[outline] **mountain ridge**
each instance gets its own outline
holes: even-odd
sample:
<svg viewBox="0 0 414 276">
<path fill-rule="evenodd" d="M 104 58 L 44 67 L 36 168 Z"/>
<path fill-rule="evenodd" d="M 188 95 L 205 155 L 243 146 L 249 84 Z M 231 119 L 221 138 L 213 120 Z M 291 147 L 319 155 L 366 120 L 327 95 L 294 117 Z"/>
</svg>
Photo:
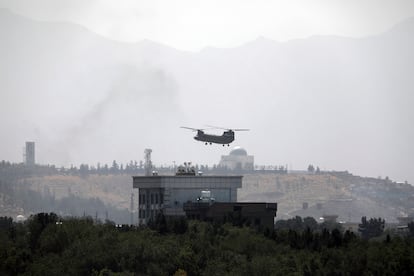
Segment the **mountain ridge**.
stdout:
<svg viewBox="0 0 414 276">
<path fill-rule="evenodd" d="M 331 38 L 356 40 L 361 39 L 379 36 L 392 32 L 404 30 L 414 31 L 414 17 L 408 17 L 395 24 L 386 30 L 371 35 L 355 37 L 329 34 L 325 35 L 317 34 L 304 37 L 291 39 L 283 41 L 276 40 L 260 35 L 254 39 L 245 42 L 237 46 L 231 47 L 226 47 L 206 46 L 197 51 L 182 50 L 161 42 L 144 38 L 144 39 L 131 42 L 113 39 L 107 36 L 99 34 L 90 29 L 84 25 L 69 21 L 54 21 L 34 19 L 14 12 L 6 8 L 0 8 L 0 17 L 7 16 L 10 18 L 15 17 L 28 22 L 34 22 L 48 24 L 56 24 L 78 26 L 76 27 L 107 41 L 111 41 L 116 43 L 133 45 L 148 44 L 152 47 L 154 46 L 159 47 L 165 47 L 173 49 L 180 52 L 193 53 L 197 53 L 212 49 L 221 50 L 229 50 L 245 46 L 253 43 L 253 44 L 258 42 L 276 45 L 299 41 L 312 39 Z"/>
<path fill-rule="evenodd" d="M 6 160 L 16 160 L 18 146 L 28 138 L 39 141 L 39 162 L 63 165 L 79 162 L 96 163 L 96 160 L 125 160 L 136 159 L 131 156 L 150 146 L 165 160 L 185 161 L 189 159 L 201 164 L 215 163 L 224 152 L 222 148 L 206 148 L 194 142 L 188 135 L 177 128 L 181 125 L 197 126 L 204 124 L 248 127 L 256 131 L 237 136 L 237 141 L 255 155 L 258 163 L 294 163 L 295 167 L 305 168 L 310 163 L 317 163 L 323 167 L 354 171 L 362 175 L 383 175 L 385 171 L 394 179 L 414 181 L 409 165 L 414 162 L 411 142 L 414 132 L 410 119 L 413 115 L 410 106 L 414 101 L 411 92 L 414 86 L 410 72 L 413 72 L 412 36 L 401 34 L 396 42 L 387 34 L 362 39 L 342 38 L 304 39 L 279 43 L 263 39 L 256 40 L 256 46 L 247 44 L 233 49 L 186 52 L 148 41 L 142 44 L 114 42 L 82 30 L 80 34 L 68 35 L 62 25 L 46 22 L 28 21 L 29 31 L 17 23 L 0 26 L 0 54 L 1 107 L 4 113 L 14 116 L 2 116 L 0 123 L 6 127 L 9 134 L 0 138 Z M 56 36 L 50 36 L 50 29 L 54 29 Z M 34 35 L 31 31 L 34 27 L 38 32 Z"/>
</svg>

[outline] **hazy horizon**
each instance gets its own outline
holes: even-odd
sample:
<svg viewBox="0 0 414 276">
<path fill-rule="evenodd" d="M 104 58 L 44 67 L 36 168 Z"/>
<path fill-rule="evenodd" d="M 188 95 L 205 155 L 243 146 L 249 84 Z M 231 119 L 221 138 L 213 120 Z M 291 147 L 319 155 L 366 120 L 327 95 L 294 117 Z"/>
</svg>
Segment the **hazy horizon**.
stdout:
<svg viewBox="0 0 414 276">
<path fill-rule="evenodd" d="M 198 51 L 208 47 L 221 48 L 234 48 L 261 37 L 280 42 L 298 39 L 305 39 L 316 35 L 331 35 L 356 38 L 380 34 L 409 18 L 414 16 L 414 3 L 409 0 L 374 0 L 352 1 L 336 0 L 327 2 L 322 0 L 298 1 L 234 0 L 223 1 L 179 0 L 165 2 L 161 0 L 124 1 L 120 2 L 107 1 L 57 0 L 0 0 L 0 8 L 5 8 L 17 14 L 36 20 L 48 22 L 66 22 L 78 24 L 95 33 L 115 41 L 136 43 L 145 40 L 151 40 L 183 51 Z"/>
<path fill-rule="evenodd" d="M 153 148 L 153 162 L 157 165 L 179 164 L 188 161 L 202 165 L 214 165 L 235 146 L 243 146 L 259 165 L 287 165 L 291 169 L 306 169 L 310 163 L 324 170 L 346 170 L 362 176 L 383 177 L 414 184 L 414 149 L 413 145 L 414 129 L 411 123 L 414 85 L 412 75 L 414 63 L 413 53 L 414 5 L 409 1 L 383 1 L 373 7 L 373 1 L 352 2 L 335 1 L 324 10 L 320 0 L 311 2 L 320 4 L 309 10 L 278 1 L 281 6 L 269 6 L 262 19 L 258 19 L 264 8 L 244 0 L 240 12 L 235 8 L 234 15 L 242 19 L 250 7 L 254 10 L 251 20 L 242 24 L 230 15 L 232 5 L 226 3 L 221 10 L 212 4 L 206 10 L 206 15 L 225 13 L 237 26 L 227 25 L 208 28 L 211 18 L 194 19 L 194 29 L 189 29 L 177 23 L 178 15 L 183 15 L 187 23 L 194 8 L 193 18 L 203 11 L 185 1 L 178 1 L 176 15 L 159 19 L 171 6 L 147 4 L 140 6 L 129 2 L 116 8 L 108 1 L 101 5 L 97 2 L 67 1 L 0 1 L 0 35 L 4 42 L 0 47 L 0 99 L 2 136 L 0 140 L 1 159 L 21 163 L 24 141 L 36 141 L 36 161 L 41 164 L 70 165 L 122 162 L 142 160 L 145 148 Z M 204 128 L 206 124 L 232 128 L 250 128 L 249 132 L 236 133 L 236 140 L 230 147 L 218 145 L 207 146 L 193 139 L 194 133 L 179 127 Z M 146 25 L 129 38 L 140 43 L 124 42 L 135 25 L 116 20 L 125 13 L 125 22 L 134 10 L 140 11 L 140 17 Z M 281 13 L 286 7 L 286 14 L 278 24 L 270 12 Z M 112 32 L 105 22 L 105 11 L 109 13 L 107 24 L 115 26 Z M 315 28 L 302 29 L 304 22 Z M 256 20 L 250 30 L 245 24 Z M 329 30 L 320 28 L 330 21 Z M 154 25 L 163 30 L 152 31 Z M 296 23 L 287 28 L 289 20 Z M 132 5 L 130 15 L 127 3 Z"/>
</svg>

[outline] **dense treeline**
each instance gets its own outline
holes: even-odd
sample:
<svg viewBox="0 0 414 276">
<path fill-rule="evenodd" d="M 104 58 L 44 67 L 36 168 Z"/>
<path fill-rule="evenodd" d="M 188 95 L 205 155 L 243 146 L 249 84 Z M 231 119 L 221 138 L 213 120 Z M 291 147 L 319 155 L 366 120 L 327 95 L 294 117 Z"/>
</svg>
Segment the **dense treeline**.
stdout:
<svg viewBox="0 0 414 276">
<path fill-rule="evenodd" d="M 312 230 L 308 227 L 305 231 L 279 230 L 262 232 L 245 227 L 235 227 L 229 224 L 216 224 L 182 220 L 161 220 L 150 228 L 140 227 L 118 227 L 111 222 L 97 224 L 88 218 L 63 220 L 54 214 L 41 213 L 31 217 L 26 223 L 14 224 L 10 218 L 0 218 L 0 274 L 7 275 L 25 274 L 36 275 L 109 275 L 120 272 L 127 275 L 225 275 L 412 275 L 414 271 L 414 239 L 410 237 L 395 237 L 382 240 L 363 240 L 348 230 L 344 233 L 338 230 Z"/>
<path fill-rule="evenodd" d="M 59 168 L 54 165 L 41 165 L 27 166 L 22 163 L 17 164 L 2 160 L 0 163 L 0 179 L 14 180 L 34 176 L 59 175 L 72 175 L 86 177 L 89 175 L 117 175 L 122 174 L 139 175 L 145 173 L 144 165 L 142 161 L 137 162 L 132 160 L 129 163 L 121 164 L 114 160 L 111 165 L 98 163 L 96 165 L 80 164 L 79 167 L 72 165 L 68 168 L 61 167 Z M 204 173 L 236 173 L 253 172 L 253 170 L 245 170 L 240 168 L 232 169 L 216 165 L 211 166 L 194 164 L 194 169 L 196 172 L 201 171 Z M 256 173 L 263 173 L 268 172 L 286 174 L 287 172 L 287 168 L 282 166 L 256 166 Z M 153 166 L 152 169 L 158 172 L 169 173 L 175 173 L 177 168 L 174 166 Z"/>
<path fill-rule="evenodd" d="M 0 162 L 0 175 L 2 179 L 7 179 L 24 178 L 34 176 L 41 176 L 61 174 L 66 175 L 76 175 L 80 176 L 97 175 L 95 174 L 102 175 L 129 174 L 140 174 L 144 173 L 144 167 L 141 160 L 139 163 L 136 161 L 131 161 L 127 164 L 119 164 L 114 160 L 111 165 L 105 164 L 101 165 L 99 162 L 96 166 L 91 166 L 87 164 L 82 164 L 78 167 L 72 165 L 68 168 L 61 167 L 59 168 L 54 165 L 41 165 L 27 166 L 22 163 L 15 164 L 4 160 Z M 165 168 L 161 167 L 161 169 L 171 169 L 169 168 Z"/>
</svg>

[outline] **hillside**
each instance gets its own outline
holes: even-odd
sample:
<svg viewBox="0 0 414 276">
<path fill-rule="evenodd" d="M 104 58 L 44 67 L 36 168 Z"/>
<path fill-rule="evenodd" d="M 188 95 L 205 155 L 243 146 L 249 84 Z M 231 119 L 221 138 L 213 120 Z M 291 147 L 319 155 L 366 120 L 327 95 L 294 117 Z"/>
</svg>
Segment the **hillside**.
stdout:
<svg viewBox="0 0 414 276">
<path fill-rule="evenodd" d="M 347 173 L 337 173 L 333 172 L 320 174 L 256 175 L 245 175 L 243 182 L 243 186 L 238 195 L 240 201 L 255 201 L 278 202 L 278 219 L 285 219 L 297 215 L 303 217 L 311 216 L 317 220 L 324 215 L 338 215 L 338 221 L 358 222 L 362 216 L 385 218 L 387 222 L 397 222 L 397 217 L 411 215 L 414 211 L 414 187 L 408 184 L 396 183 L 389 180 L 355 176 Z M 307 209 L 302 208 L 304 203 L 308 205 Z"/>
<path fill-rule="evenodd" d="M 386 179 L 378 179 L 355 176 L 349 173 L 325 172 L 318 174 L 297 173 L 281 174 L 271 172 L 261 173 L 246 173 L 243 178 L 243 186 L 238 192 L 238 201 L 278 202 L 277 219 L 286 219 L 298 215 L 304 217 L 311 216 L 318 220 L 322 215 L 338 215 L 338 221 L 359 222 L 362 216 L 373 217 L 382 217 L 388 222 L 397 222 L 397 217 L 410 215 L 414 214 L 414 187 L 408 184 L 396 183 Z M 3 192 L 0 198 L 1 208 L 0 216 L 10 216 L 14 217 L 19 214 L 29 215 L 40 211 L 53 211 L 63 215 L 83 216 L 84 214 L 102 219 L 108 218 L 126 223 L 130 222 L 130 213 L 131 193 L 134 193 L 134 210 L 137 205 L 137 190 L 132 190 L 132 179 L 130 174 L 103 175 L 91 174 L 86 176 L 53 174 L 51 175 L 26 177 L 15 182 L 13 192 L 8 192 L 3 188 Z M 304 203 L 308 205 L 306 209 L 302 208 Z"/>
</svg>

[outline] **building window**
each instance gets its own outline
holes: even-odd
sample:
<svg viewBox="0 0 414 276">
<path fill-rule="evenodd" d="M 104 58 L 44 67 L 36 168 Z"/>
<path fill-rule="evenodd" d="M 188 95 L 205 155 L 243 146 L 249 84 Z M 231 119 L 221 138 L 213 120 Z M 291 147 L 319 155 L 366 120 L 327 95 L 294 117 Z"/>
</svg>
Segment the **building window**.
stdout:
<svg viewBox="0 0 414 276">
<path fill-rule="evenodd" d="M 160 204 L 163 204 L 164 202 L 163 194 L 161 192 L 160 197 Z"/>
<path fill-rule="evenodd" d="M 151 194 L 151 197 L 150 204 L 153 204 L 154 202 L 154 194 Z"/>
<path fill-rule="evenodd" d="M 142 204 L 145 204 L 145 199 L 146 201 L 145 195 L 144 193 L 142 196 Z"/>
<path fill-rule="evenodd" d="M 158 204 L 158 194 L 155 194 L 155 204 Z"/>
</svg>

